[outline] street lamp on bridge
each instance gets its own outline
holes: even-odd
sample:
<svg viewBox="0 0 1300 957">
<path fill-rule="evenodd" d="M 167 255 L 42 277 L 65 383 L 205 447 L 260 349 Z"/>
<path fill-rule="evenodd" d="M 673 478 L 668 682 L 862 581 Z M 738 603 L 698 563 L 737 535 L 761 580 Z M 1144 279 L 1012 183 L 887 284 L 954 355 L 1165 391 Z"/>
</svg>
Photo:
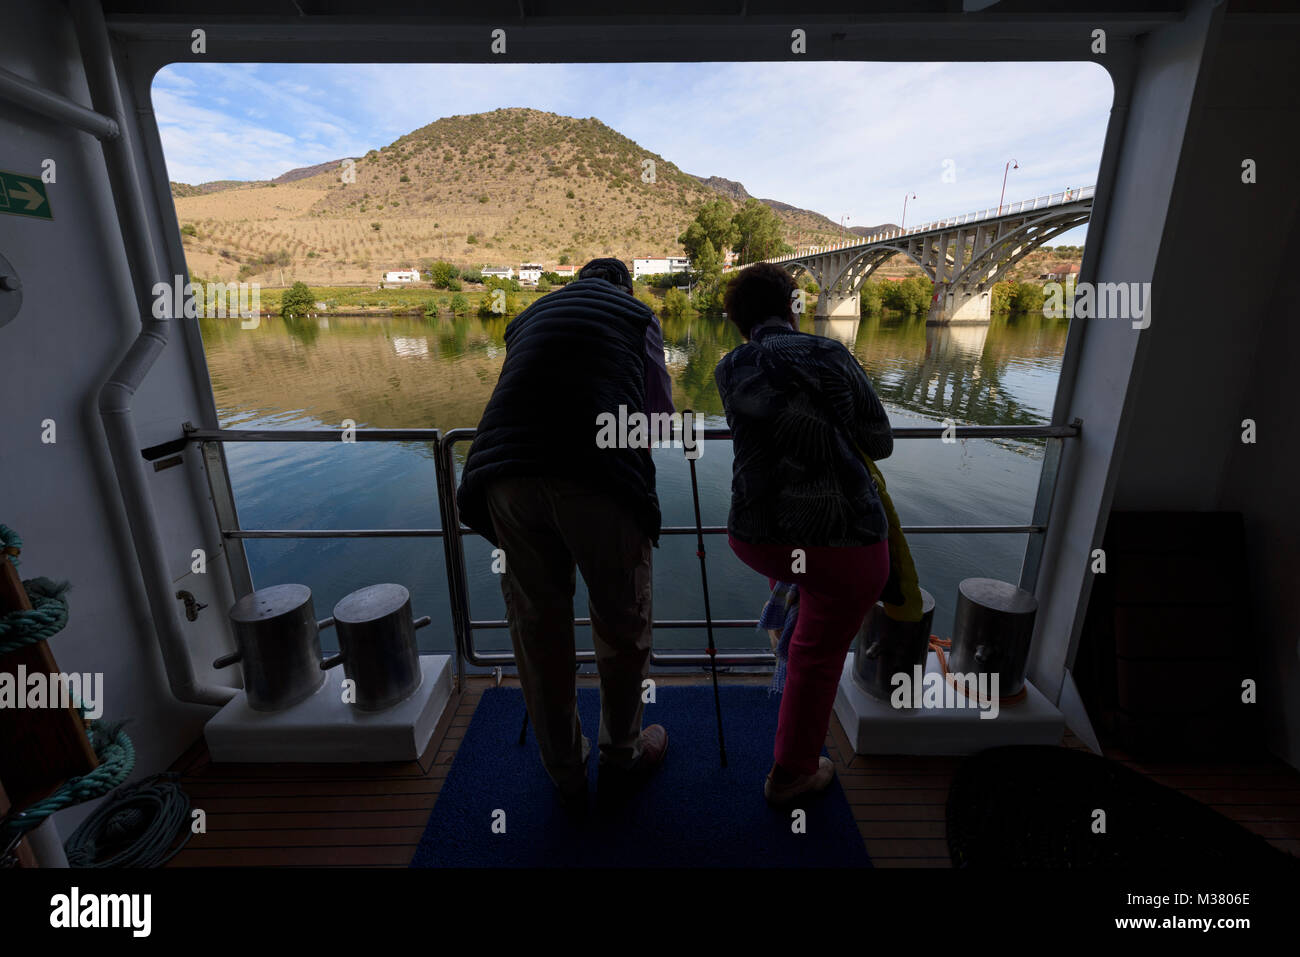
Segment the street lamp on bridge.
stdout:
<svg viewBox="0 0 1300 957">
<path fill-rule="evenodd" d="M 1010 168 L 1018 168 L 1018 162 L 1014 159 L 1010 159 L 1004 167 L 1004 180 L 1000 197 L 998 214 L 1001 215 L 1005 194 L 1005 189 L 1007 177 Z"/>
<path fill-rule="evenodd" d="M 842 240 L 846 239 L 845 221 L 852 219 L 848 214 L 844 214 L 841 218 L 841 232 Z"/>
<path fill-rule="evenodd" d="M 906 209 L 909 196 L 905 193 L 902 219 L 900 222 L 900 230 L 905 227 Z M 909 197 L 913 199 L 917 198 L 914 193 Z"/>
</svg>

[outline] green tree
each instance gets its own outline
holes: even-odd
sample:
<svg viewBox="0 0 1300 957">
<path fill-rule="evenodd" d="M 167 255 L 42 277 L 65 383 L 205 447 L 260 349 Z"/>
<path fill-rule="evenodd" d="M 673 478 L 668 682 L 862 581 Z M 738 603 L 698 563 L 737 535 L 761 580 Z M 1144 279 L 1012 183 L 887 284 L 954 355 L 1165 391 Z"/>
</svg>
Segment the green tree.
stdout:
<svg viewBox="0 0 1300 957">
<path fill-rule="evenodd" d="M 459 271 L 453 264 L 443 261 L 438 261 L 433 263 L 429 270 L 430 280 L 434 287 L 445 289 L 450 288 L 450 283 L 458 277 Z"/>
<path fill-rule="evenodd" d="M 732 220 L 737 235 L 733 245 L 739 256 L 739 263 L 743 265 L 751 263 L 790 251 L 790 247 L 783 241 L 783 224 L 770 207 L 755 198 L 749 198 Z"/>
<path fill-rule="evenodd" d="M 307 315 L 314 308 L 315 297 L 311 290 L 305 283 L 297 281 L 281 297 L 281 315 L 285 318 L 299 318 Z"/>
<path fill-rule="evenodd" d="M 733 221 L 731 205 L 724 199 L 720 197 L 714 201 L 704 204 L 698 211 L 695 218 L 677 239 L 693 264 L 700 255 L 706 243 L 711 244 L 715 256 L 732 249 L 737 239 L 737 229 Z"/>
<path fill-rule="evenodd" d="M 687 315 L 691 310 L 691 304 L 686 294 L 681 290 L 675 287 L 667 290 L 663 302 L 663 315 L 669 319 L 679 319 Z"/>
<path fill-rule="evenodd" d="M 1009 302 L 1011 312 L 1017 314 L 1024 314 L 1041 313 L 1044 304 L 1045 294 L 1042 286 L 1033 283 L 1018 282 Z"/>
<path fill-rule="evenodd" d="M 920 311 L 927 310 L 933 294 L 933 285 L 927 277 L 917 275 L 908 277 L 900 282 L 888 281 L 883 284 L 882 299 L 884 307 L 898 311 L 913 317 Z"/>
<path fill-rule="evenodd" d="M 871 278 L 864 283 L 860 293 L 861 312 L 865 316 L 878 316 L 882 311 L 883 292 L 882 283 Z"/>
<path fill-rule="evenodd" d="M 719 253 L 710 240 L 705 239 L 692 259 L 692 272 L 695 278 L 695 282 L 702 287 L 713 289 L 717 288 L 721 282 L 722 274 L 722 260 Z"/>
<path fill-rule="evenodd" d="M 1009 312 L 1011 308 L 1011 300 L 1015 291 L 1016 283 L 1009 281 L 1001 281 L 994 284 L 991 291 L 991 313 L 1002 313 Z"/>
<path fill-rule="evenodd" d="M 451 297 L 450 304 L 450 310 L 455 315 L 465 315 L 469 310 L 469 303 L 467 298 L 461 293 L 456 293 Z"/>
</svg>

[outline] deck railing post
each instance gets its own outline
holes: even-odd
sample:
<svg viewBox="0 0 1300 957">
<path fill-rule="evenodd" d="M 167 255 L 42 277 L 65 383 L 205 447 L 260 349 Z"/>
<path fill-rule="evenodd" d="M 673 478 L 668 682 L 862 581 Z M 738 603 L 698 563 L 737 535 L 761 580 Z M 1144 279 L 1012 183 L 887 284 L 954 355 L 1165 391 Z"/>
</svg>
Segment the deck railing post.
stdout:
<svg viewBox="0 0 1300 957">
<path fill-rule="evenodd" d="M 1035 590 L 1047 534 L 1047 526 L 1058 482 L 1064 439 L 1060 437 L 1049 437 L 1046 441 L 1044 455 L 1031 522 L 1042 530 L 1029 534 L 1018 586 L 1032 594 Z M 1081 421 L 1076 419 L 1071 425 L 1079 426 Z"/>
<path fill-rule="evenodd" d="M 452 613 L 453 633 L 456 662 L 457 690 L 463 692 L 465 685 L 465 665 L 469 652 L 469 623 L 464 551 L 455 497 L 454 464 L 451 453 L 455 439 L 440 434 L 435 443 L 435 471 L 437 483 L 439 511 L 442 527 L 449 602 Z"/>
<path fill-rule="evenodd" d="M 220 541 L 226 560 L 233 592 L 237 599 L 252 592 L 254 587 L 243 539 L 226 534 L 230 530 L 238 530 L 240 526 L 232 487 L 226 463 L 223 444 L 219 442 L 204 441 L 199 444 L 219 529 Z"/>
</svg>

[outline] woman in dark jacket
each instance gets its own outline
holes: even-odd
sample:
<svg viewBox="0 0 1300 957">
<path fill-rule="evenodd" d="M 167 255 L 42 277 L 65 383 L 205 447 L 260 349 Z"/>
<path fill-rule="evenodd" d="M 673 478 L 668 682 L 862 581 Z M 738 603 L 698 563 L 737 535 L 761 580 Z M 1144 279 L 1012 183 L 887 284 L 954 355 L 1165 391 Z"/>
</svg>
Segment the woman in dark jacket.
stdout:
<svg viewBox="0 0 1300 957">
<path fill-rule="evenodd" d="M 764 786 L 769 801 L 780 805 L 805 792 L 823 790 L 834 777 L 833 763 L 820 755 L 845 657 L 867 612 L 877 600 L 889 577 L 888 520 L 862 454 L 878 461 L 892 453 L 893 439 L 887 416 L 858 361 L 836 340 L 799 332 L 791 304 L 798 290 L 792 277 L 776 265 L 760 264 L 745 268 L 730 280 L 725 297 L 726 312 L 747 341 L 721 359 L 714 373 L 734 442 L 732 501 L 728 524 L 730 546 L 741 560 L 770 580 L 797 583 L 800 607 L 789 646 L 786 681 L 774 747 L 774 764 Z"/>
</svg>

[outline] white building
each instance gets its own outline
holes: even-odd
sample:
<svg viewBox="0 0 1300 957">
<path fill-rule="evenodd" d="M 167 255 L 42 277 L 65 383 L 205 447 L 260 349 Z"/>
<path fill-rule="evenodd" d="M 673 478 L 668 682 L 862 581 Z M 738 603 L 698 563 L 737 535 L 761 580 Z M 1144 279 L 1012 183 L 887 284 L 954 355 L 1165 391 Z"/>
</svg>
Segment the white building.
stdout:
<svg viewBox="0 0 1300 957">
<path fill-rule="evenodd" d="M 519 268 L 519 280 L 522 283 L 535 284 L 540 280 L 544 268 L 542 264 L 536 263 L 522 263 Z"/>
<path fill-rule="evenodd" d="M 644 276 L 688 271 L 690 265 L 690 259 L 682 257 L 653 258 L 647 257 L 633 259 L 633 278 L 638 279 Z"/>
<path fill-rule="evenodd" d="M 420 280 L 421 276 L 418 270 L 403 270 L 389 271 L 384 274 L 384 282 L 416 282 Z"/>
<path fill-rule="evenodd" d="M 572 265 L 561 265 L 555 267 L 554 272 L 562 279 L 573 279 L 576 275 L 576 267 Z"/>
<path fill-rule="evenodd" d="M 505 279 L 509 279 L 514 278 L 514 270 L 510 267 L 485 267 L 480 270 L 481 274 L 484 278 L 493 277 Z"/>
</svg>

